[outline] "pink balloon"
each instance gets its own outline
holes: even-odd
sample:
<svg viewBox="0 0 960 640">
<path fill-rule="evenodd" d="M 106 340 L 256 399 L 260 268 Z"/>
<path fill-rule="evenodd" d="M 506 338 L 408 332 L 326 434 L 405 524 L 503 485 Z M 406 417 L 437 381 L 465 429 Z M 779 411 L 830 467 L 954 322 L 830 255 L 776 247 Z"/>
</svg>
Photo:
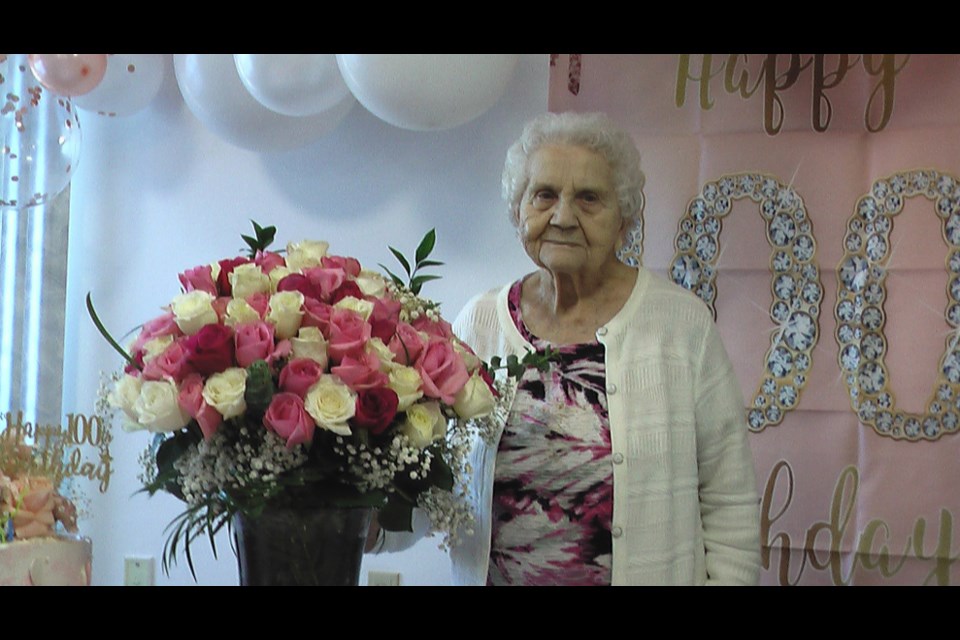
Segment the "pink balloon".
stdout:
<svg viewBox="0 0 960 640">
<path fill-rule="evenodd" d="M 30 54 L 28 59 L 31 70 L 39 82 L 52 92 L 69 97 L 82 95 L 91 91 L 99 85 L 105 75 L 107 64 L 107 54 Z"/>
</svg>

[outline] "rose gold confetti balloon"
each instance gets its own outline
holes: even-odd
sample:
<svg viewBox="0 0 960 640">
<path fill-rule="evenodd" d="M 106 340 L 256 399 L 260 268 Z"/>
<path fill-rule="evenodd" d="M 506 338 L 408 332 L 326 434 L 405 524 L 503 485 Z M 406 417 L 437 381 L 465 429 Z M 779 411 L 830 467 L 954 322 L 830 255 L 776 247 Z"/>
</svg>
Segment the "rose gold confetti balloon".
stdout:
<svg viewBox="0 0 960 640">
<path fill-rule="evenodd" d="M 76 169 L 80 150 L 81 134 L 76 112 L 69 99 L 52 93 L 40 85 L 31 72 L 26 54 L 9 55 L 0 62 L 0 210 L 6 208 L 23 209 L 48 202 L 65 189 Z"/>
<path fill-rule="evenodd" d="M 91 91 L 99 85 L 105 75 L 107 63 L 106 54 L 29 54 L 29 64 L 32 72 L 44 87 L 58 94 L 69 97 L 82 95 Z"/>
</svg>

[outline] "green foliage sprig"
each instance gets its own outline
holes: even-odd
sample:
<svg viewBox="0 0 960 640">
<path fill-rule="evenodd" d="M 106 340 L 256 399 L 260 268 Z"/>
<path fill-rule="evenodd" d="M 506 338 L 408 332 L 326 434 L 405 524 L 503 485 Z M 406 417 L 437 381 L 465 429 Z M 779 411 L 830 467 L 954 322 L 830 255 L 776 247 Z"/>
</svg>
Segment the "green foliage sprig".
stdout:
<svg viewBox="0 0 960 640">
<path fill-rule="evenodd" d="M 526 354 L 521 358 L 514 354 L 508 355 L 505 360 L 498 356 L 494 356 L 489 363 L 483 363 L 482 365 L 488 374 L 495 379 L 497 371 L 506 371 L 507 376 L 519 380 L 527 369 L 534 368 L 542 372 L 546 371 L 550 368 L 551 364 L 559 359 L 559 351 L 548 346 L 542 351 L 528 350 Z"/>
<path fill-rule="evenodd" d="M 427 267 L 442 266 L 443 262 L 428 259 L 435 246 L 436 240 L 435 229 L 430 229 L 422 239 L 415 252 L 415 259 L 411 269 L 411 262 L 398 250 L 392 246 L 388 247 L 403 268 L 409 281 L 405 282 L 381 263 L 378 264 L 390 277 L 397 286 L 409 289 L 413 294 L 418 295 L 424 283 L 442 278 L 438 275 L 422 274 L 420 270 Z"/>
<path fill-rule="evenodd" d="M 267 247 L 273 242 L 276 232 L 276 226 L 261 227 L 256 221 L 251 220 L 254 228 L 255 237 L 244 235 L 241 236 L 248 246 L 249 257 L 254 258 L 258 251 L 266 251 Z"/>
</svg>

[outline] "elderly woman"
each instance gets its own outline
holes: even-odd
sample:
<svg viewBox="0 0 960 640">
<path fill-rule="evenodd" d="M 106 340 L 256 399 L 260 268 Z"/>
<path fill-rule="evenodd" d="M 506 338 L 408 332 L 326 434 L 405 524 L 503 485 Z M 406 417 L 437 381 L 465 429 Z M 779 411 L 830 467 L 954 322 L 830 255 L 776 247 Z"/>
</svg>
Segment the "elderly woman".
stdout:
<svg viewBox="0 0 960 640">
<path fill-rule="evenodd" d="M 518 383 L 503 431 L 473 447 L 473 504 L 477 521 L 473 535 L 452 550 L 454 580 L 467 584 L 518 585 L 560 585 L 757 583 L 760 562 L 757 494 L 740 389 L 707 307 L 692 294 L 642 268 L 631 267 L 617 259 L 630 227 L 638 222 L 644 203 L 638 153 L 630 137 L 601 114 L 545 114 L 528 123 L 520 139 L 508 150 L 503 176 L 503 193 L 521 242 L 537 269 L 515 282 L 473 298 L 455 321 L 454 330 L 485 359 L 553 347 L 561 354 L 547 373 L 529 369 Z"/>
</svg>

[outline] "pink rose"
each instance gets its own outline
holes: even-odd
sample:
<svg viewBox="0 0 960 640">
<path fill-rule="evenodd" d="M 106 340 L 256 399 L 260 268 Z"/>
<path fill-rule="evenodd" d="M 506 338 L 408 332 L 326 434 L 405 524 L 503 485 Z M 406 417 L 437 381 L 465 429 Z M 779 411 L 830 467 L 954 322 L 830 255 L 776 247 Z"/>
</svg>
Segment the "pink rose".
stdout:
<svg viewBox="0 0 960 640">
<path fill-rule="evenodd" d="M 192 269 L 188 269 L 179 275 L 179 279 L 186 292 L 197 290 L 204 291 L 216 297 L 218 294 L 217 287 L 212 277 L 212 269 L 210 265 L 202 265 Z"/>
<path fill-rule="evenodd" d="M 332 308 L 330 316 L 330 334 L 328 338 L 328 355 L 331 361 L 338 362 L 347 355 L 358 357 L 363 353 L 365 344 L 371 337 L 371 327 L 362 317 L 355 313 L 346 309 Z"/>
<path fill-rule="evenodd" d="M 195 373 L 186 377 L 179 387 L 178 404 L 183 411 L 198 422 L 205 439 L 210 439 L 222 422 L 222 416 L 217 410 L 207 404 L 202 395 L 203 387 L 203 380 L 200 375 Z"/>
<path fill-rule="evenodd" d="M 352 257 L 336 256 L 328 255 L 321 258 L 321 263 L 324 268 L 337 268 L 341 269 L 354 279 L 359 275 L 361 268 L 359 261 Z"/>
<path fill-rule="evenodd" d="M 127 364 L 124 368 L 124 373 L 135 377 L 139 377 L 144 367 L 143 354 L 143 350 L 133 353 L 133 360 L 134 364 Z"/>
<path fill-rule="evenodd" d="M 214 299 L 211 304 L 218 317 L 218 321 L 222 323 L 227 314 L 227 307 L 232 298 L 228 296 L 221 296 Z"/>
<path fill-rule="evenodd" d="M 350 355 L 344 356 L 340 364 L 331 368 L 331 372 L 339 377 L 343 383 L 355 391 L 377 387 L 385 387 L 388 382 L 388 376 L 380 371 L 380 361 L 373 353 L 362 353 L 359 358 Z"/>
<path fill-rule="evenodd" d="M 155 338 L 171 335 L 176 337 L 184 335 L 175 321 L 174 313 L 168 312 L 145 323 L 140 333 L 131 348 L 131 352 L 135 353 L 141 350 L 144 344 Z"/>
<path fill-rule="evenodd" d="M 400 322 L 397 326 L 395 334 L 389 341 L 388 346 L 395 357 L 395 362 L 405 365 L 410 366 L 418 359 L 425 345 L 425 343 L 416 329 L 414 329 L 409 323 Z"/>
<path fill-rule="evenodd" d="M 186 339 L 185 346 L 189 353 L 188 362 L 196 371 L 204 375 L 208 375 L 221 372 L 234 365 L 234 352 L 235 348 L 232 329 L 222 324 L 209 324 L 204 326 L 195 334 Z"/>
<path fill-rule="evenodd" d="M 232 296 L 232 286 L 229 280 L 229 275 L 233 272 L 234 268 L 242 264 L 251 263 L 250 259 L 242 257 L 238 257 L 230 259 L 225 259 L 218 262 L 220 269 L 217 280 L 218 290 L 222 296 Z"/>
<path fill-rule="evenodd" d="M 283 257 L 277 253 L 258 250 L 254 258 L 254 263 L 262 269 L 263 273 L 268 274 L 275 268 L 285 266 L 285 261 Z"/>
<path fill-rule="evenodd" d="M 412 326 L 419 331 L 422 331 L 430 335 L 448 339 L 455 337 L 451 325 L 446 321 L 441 318 L 437 321 L 430 320 L 426 315 L 422 315 L 412 322 Z"/>
<path fill-rule="evenodd" d="M 330 303 L 334 305 L 345 297 L 353 297 L 357 299 L 364 299 L 364 294 L 357 284 L 353 281 L 346 281 L 330 295 Z"/>
<path fill-rule="evenodd" d="M 239 366 L 245 368 L 257 360 L 267 360 L 274 350 L 274 327 L 263 321 L 239 324 L 234 328 L 235 354 L 236 361 Z"/>
<path fill-rule="evenodd" d="M 142 373 L 144 380 L 154 380 L 171 379 L 178 383 L 186 376 L 194 371 L 188 360 L 190 353 L 185 345 L 186 339 L 180 338 L 172 343 L 161 353 L 145 364 Z"/>
<path fill-rule="evenodd" d="M 359 391 L 357 399 L 355 416 L 351 420 L 351 424 L 369 431 L 375 435 L 381 434 L 393 421 L 396 415 L 399 402 L 396 392 L 386 387 L 378 387 Z"/>
<path fill-rule="evenodd" d="M 288 449 L 300 443 L 308 443 L 312 441 L 315 428 L 315 424 L 305 409 L 303 398 L 293 393 L 282 392 L 274 395 L 268 408 L 263 418 L 263 425 L 286 440 Z"/>
<path fill-rule="evenodd" d="M 337 290 L 346 280 L 347 273 L 340 268 L 311 267 L 304 270 L 304 275 L 316 286 L 320 293 L 316 298 L 319 300 L 329 301 L 333 292 Z"/>
<path fill-rule="evenodd" d="M 315 300 L 307 298 L 303 305 L 304 314 L 301 323 L 301 327 L 318 327 L 325 339 L 329 339 L 330 333 L 330 318 L 332 307 L 325 303 Z"/>
<path fill-rule="evenodd" d="M 23 539 L 53 535 L 55 522 L 53 512 L 55 505 L 55 490 L 49 479 L 34 477 L 15 482 L 19 489 L 19 508 L 13 518 L 14 531 L 16 539 Z"/>
<path fill-rule="evenodd" d="M 264 318 L 268 310 L 270 294 L 260 292 L 262 293 L 256 293 L 249 296 L 245 299 L 248 305 L 251 307 L 260 315 L 261 319 Z"/>
<path fill-rule="evenodd" d="M 290 274 L 281 279 L 277 285 L 277 291 L 298 291 L 304 295 L 305 300 L 309 299 L 313 299 L 317 300 L 321 299 L 322 293 L 321 288 L 304 275 L 298 274 Z"/>
<path fill-rule="evenodd" d="M 470 377 L 463 360 L 455 350 L 449 341 L 439 338 L 432 338 L 426 346 L 414 366 L 420 374 L 423 382 L 424 396 L 440 399 L 444 403 L 450 405 L 454 404 L 454 397 L 466 384 Z"/>
<path fill-rule="evenodd" d="M 374 337 L 379 337 L 384 343 L 388 343 L 395 332 L 399 321 L 399 316 L 401 308 L 400 302 L 390 299 L 385 299 L 375 298 L 373 310 L 371 315 L 368 321 L 371 325 L 371 335 Z"/>
<path fill-rule="evenodd" d="M 279 385 L 284 392 L 294 393 L 302 398 L 307 392 L 320 378 L 324 372 L 323 368 L 314 360 L 310 358 L 292 358 L 280 372 Z"/>
</svg>

